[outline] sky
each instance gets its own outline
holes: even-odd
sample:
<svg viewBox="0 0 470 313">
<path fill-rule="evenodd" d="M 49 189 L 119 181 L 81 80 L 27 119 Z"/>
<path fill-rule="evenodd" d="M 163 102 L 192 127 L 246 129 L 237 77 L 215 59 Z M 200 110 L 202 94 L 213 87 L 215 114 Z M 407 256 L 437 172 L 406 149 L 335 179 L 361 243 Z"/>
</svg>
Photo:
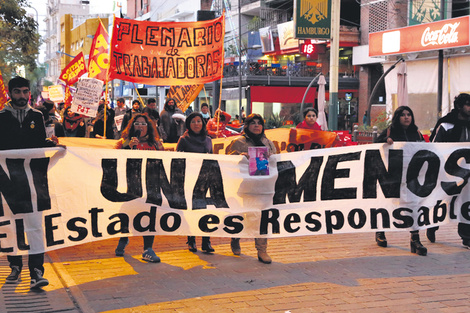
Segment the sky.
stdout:
<svg viewBox="0 0 470 313">
<path fill-rule="evenodd" d="M 28 0 L 33 8 L 26 8 L 26 11 L 30 14 L 35 18 L 38 17 L 39 28 L 39 32 L 44 38 L 46 31 L 46 25 L 44 22 L 47 12 L 47 0 Z M 90 0 L 90 14 L 105 13 L 113 13 L 114 3 L 116 2 L 120 2 L 126 5 L 127 0 Z M 45 44 L 40 47 L 41 53 L 40 51 L 39 62 L 43 63 L 45 56 Z M 71 2 L 69 1 L 63 1 L 66 2 Z"/>
</svg>

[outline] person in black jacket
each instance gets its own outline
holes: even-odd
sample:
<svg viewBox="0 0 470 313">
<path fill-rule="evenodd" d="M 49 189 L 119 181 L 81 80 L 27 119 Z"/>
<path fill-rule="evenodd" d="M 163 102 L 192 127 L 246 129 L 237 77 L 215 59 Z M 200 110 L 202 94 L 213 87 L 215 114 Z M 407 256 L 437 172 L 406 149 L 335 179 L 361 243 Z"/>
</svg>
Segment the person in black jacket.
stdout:
<svg viewBox="0 0 470 313">
<path fill-rule="evenodd" d="M 206 126 L 202 115 L 197 112 L 192 112 L 187 118 L 185 122 L 187 131 L 179 138 L 175 151 L 199 153 L 208 153 L 212 154 L 213 152 L 212 140 L 207 134 Z M 213 253 L 214 251 L 211 245 L 210 237 L 202 237 L 202 244 L 201 249 L 206 253 Z M 197 251 L 195 236 L 187 236 L 187 242 L 189 251 L 193 252 Z"/>
<path fill-rule="evenodd" d="M 29 105 L 30 91 L 30 85 L 29 80 L 21 77 L 15 77 L 9 81 L 8 90 L 11 101 L 5 105 L 4 109 L 0 111 L 0 150 L 21 149 L 48 147 L 56 146 L 56 142 L 46 139 L 45 125 L 42 113 Z M 28 262 L 31 279 L 31 288 L 34 289 L 49 285 L 48 280 L 43 277 L 44 269 L 44 252 L 37 254 L 30 254 Z M 23 264 L 21 255 L 8 255 L 7 258 L 10 264 L 11 271 L 10 275 L 6 278 L 6 283 L 15 283 L 19 281 Z"/>
<path fill-rule="evenodd" d="M 122 121 L 121 130 L 124 130 L 127 126 L 129 122 L 133 117 L 142 112 L 142 106 L 139 100 L 133 100 L 132 103 L 132 108 L 127 111 L 124 116 Z"/>
<path fill-rule="evenodd" d="M 470 94 L 464 93 L 460 93 L 454 100 L 454 109 L 448 114 L 439 120 L 434 128 L 432 135 L 431 133 L 430 141 L 435 142 L 470 142 Z M 470 249 L 470 224 L 460 223 L 458 225 L 458 233 L 462 240 L 463 246 L 468 249 Z M 427 229 L 426 235 L 429 241 L 434 243 L 436 239 L 435 234 L 439 227 L 432 227 Z"/>
<path fill-rule="evenodd" d="M 396 141 L 415 142 L 423 142 L 424 138 L 416 126 L 413 112 L 409 106 L 399 106 L 394 113 L 390 127 L 384 130 L 377 139 L 377 142 L 385 142 L 391 145 Z M 423 256 L 427 255 L 427 249 L 421 244 L 418 230 L 411 231 L 410 248 L 411 252 Z M 387 246 L 387 241 L 384 232 L 376 232 L 376 241 L 378 246 L 385 247 Z"/>
</svg>

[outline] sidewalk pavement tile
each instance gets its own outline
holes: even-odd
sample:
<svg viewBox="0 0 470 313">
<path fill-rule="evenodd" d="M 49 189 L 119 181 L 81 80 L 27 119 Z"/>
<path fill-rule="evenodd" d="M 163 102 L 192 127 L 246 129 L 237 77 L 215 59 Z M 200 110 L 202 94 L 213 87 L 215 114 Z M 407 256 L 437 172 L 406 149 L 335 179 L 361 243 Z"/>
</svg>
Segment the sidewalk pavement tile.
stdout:
<svg viewBox="0 0 470 313">
<path fill-rule="evenodd" d="M 154 249 L 163 262 L 156 264 L 141 261 L 142 239 L 138 237 L 131 237 L 124 257 L 116 257 L 113 253 L 118 240 L 105 240 L 49 252 L 45 275 L 52 283 L 44 289 L 41 301 L 47 301 L 56 312 L 114 313 L 175 312 L 280 312 L 284 313 L 325 312 L 462 312 L 468 312 L 468 301 L 470 294 L 470 251 L 463 248 L 454 223 L 441 227 L 437 234 L 437 243 L 431 244 L 422 236 L 422 242 L 428 249 L 428 257 L 409 253 L 409 232 L 387 232 L 388 248 L 377 247 L 372 233 L 324 235 L 273 239 L 269 240 L 268 251 L 274 262 L 269 265 L 258 262 L 253 240 L 241 239 L 242 256 L 232 256 L 228 238 L 212 238 L 215 254 L 192 253 L 188 251 L 183 237 L 156 236 Z M 27 285 L 22 285 L 15 288 L 3 283 L 10 270 L 1 265 L 0 280 L 2 290 L 0 305 L 4 305 L 13 296 L 32 296 Z"/>
</svg>

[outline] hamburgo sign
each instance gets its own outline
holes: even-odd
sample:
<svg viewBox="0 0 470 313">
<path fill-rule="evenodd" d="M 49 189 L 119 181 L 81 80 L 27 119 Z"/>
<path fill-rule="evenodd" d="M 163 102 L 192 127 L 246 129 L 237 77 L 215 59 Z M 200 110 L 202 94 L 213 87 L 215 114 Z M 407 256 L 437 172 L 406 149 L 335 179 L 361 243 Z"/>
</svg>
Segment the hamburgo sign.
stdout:
<svg viewBox="0 0 470 313">
<path fill-rule="evenodd" d="M 470 45 L 469 36 L 469 16 L 465 16 L 457 18 L 450 19 L 429 23 L 369 34 L 369 56 L 377 56 L 406 53 L 460 47 Z"/>
</svg>

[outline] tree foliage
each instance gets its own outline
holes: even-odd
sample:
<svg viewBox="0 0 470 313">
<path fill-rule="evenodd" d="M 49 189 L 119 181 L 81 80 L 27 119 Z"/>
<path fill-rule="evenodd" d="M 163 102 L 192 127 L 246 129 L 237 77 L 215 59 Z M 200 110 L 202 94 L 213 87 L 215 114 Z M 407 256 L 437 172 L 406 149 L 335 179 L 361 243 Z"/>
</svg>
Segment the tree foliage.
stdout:
<svg viewBox="0 0 470 313">
<path fill-rule="evenodd" d="M 0 0 L 0 67 L 5 82 L 17 74 L 18 69 L 24 66 L 27 76 L 35 70 L 37 66 L 36 61 L 39 53 L 40 39 L 38 32 L 38 25 L 34 18 L 27 14 L 25 7 L 30 7 L 28 0 Z"/>
</svg>

